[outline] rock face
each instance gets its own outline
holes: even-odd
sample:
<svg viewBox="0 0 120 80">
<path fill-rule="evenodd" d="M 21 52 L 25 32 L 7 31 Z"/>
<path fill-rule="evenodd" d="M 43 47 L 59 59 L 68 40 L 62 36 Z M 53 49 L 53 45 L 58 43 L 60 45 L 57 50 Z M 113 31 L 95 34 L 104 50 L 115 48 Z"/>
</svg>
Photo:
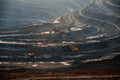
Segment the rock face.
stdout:
<svg viewBox="0 0 120 80">
<path fill-rule="evenodd" d="M 58 23 L 39 23 L 31 25 L 28 25 L 17 28 L 11 28 L 0 32 L 0 66 L 5 66 L 7 67 L 3 69 L 17 69 L 21 68 L 33 70 L 47 70 L 68 69 L 72 69 L 80 64 L 82 64 L 90 62 L 103 61 L 103 60 L 112 59 L 116 56 L 120 55 L 120 13 L 120 5 L 118 4 L 119 0 L 96 0 L 90 4 L 86 4 L 86 6 L 81 9 L 75 9 L 74 11 L 67 13 L 59 18 L 56 19 Z"/>
</svg>

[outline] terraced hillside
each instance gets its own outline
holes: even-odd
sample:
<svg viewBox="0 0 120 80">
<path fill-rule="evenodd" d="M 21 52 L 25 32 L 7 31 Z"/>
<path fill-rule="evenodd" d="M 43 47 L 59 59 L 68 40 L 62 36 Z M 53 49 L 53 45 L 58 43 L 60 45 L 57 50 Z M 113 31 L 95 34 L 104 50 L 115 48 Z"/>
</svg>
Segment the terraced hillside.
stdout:
<svg viewBox="0 0 120 80">
<path fill-rule="evenodd" d="M 0 65 L 1 69 L 10 70 L 19 69 L 42 70 L 46 70 L 69 69 L 73 69 L 77 67 L 78 65 L 90 62 L 93 62 L 100 61 L 108 59 L 112 59 L 117 56 L 120 55 L 120 14 L 119 16 L 120 9 L 120 5 L 118 4 L 119 0 L 96 0 L 96 1 L 89 3 L 91 4 L 86 4 L 85 7 L 81 8 L 76 8 L 75 10 L 68 12 L 64 15 L 58 18 L 52 22 L 46 23 L 39 23 L 31 25 L 22 26 L 17 28 L 11 28 L 0 32 Z"/>
<path fill-rule="evenodd" d="M 35 0 L 37 1 L 29 0 L 30 1 L 26 0 L 0 0 L 0 30 L 3 29 L 5 29 L 13 27 L 18 27 L 22 25 L 32 24 L 42 22 L 50 22 L 66 13 L 67 12 L 69 12 L 79 7 L 85 6 L 84 5 L 85 3 L 89 3 L 91 1 L 87 0 L 73 0 L 75 1 L 71 0 L 50 0 L 52 1 L 46 0 Z"/>
</svg>

